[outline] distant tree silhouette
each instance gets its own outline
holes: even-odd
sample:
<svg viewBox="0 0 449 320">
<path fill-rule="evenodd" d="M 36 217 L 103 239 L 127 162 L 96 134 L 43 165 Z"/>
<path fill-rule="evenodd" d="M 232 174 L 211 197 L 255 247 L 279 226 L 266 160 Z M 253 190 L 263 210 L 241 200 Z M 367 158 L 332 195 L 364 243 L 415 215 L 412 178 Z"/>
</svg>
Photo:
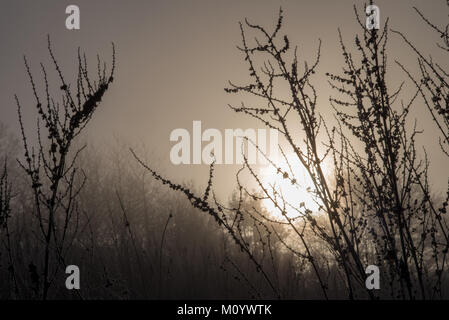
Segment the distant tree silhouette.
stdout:
<svg viewBox="0 0 449 320">
<path fill-rule="evenodd" d="M 6 250 L 8 264 L 9 278 L 9 291 L 11 297 L 17 297 L 19 294 L 14 260 L 12 252 L 11 236 L 10 233 L 9 220 L 11 216 L 11 210 L 12 188 L 8 178 L 7 162 L 5 158 L 3 167 L 0 173 L 0 239 L 4 237 L 7 241 L 4 241 L 4 247 Z"/>
</svg>

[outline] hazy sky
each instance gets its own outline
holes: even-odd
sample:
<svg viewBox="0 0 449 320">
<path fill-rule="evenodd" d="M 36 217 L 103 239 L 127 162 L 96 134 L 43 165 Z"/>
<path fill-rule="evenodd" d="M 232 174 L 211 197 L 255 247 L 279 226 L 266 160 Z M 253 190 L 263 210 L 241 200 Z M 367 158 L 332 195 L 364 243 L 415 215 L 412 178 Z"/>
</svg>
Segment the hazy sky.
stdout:
<svg viewBox="0 0 449 320">
<path fill-rule="evenodd" d="M 275 24 L 279 7 L 283 7 L 285 16 L 283 32 L 290 36 L 291 43 L 299 45 L 301 58 L 312 61 L 320 37 L 323 42 L 321 63 L 314 81 L 319 93 L 319 108 L 325 114 L 329 114 L 328 96 L 332 93 L 326 82 L 325 72 L 340 72 L 343 60 L 338 45 L 336 28 L 340 28 L 347 43 L 352 44 L 355 33 L 359 31 L 353 12 L 354 2 L 362 11 L 364 2 L 351 0 L 328 1 L 318 0 L 263 1 L 259 0 L 214 1 L 210 0 L 128 1 L 106 0 L 87 1 L 35 0 L 0 0 L 0 121 L 8 124 L 14 132 L 17 127 L 17 118 L 13 95 L 17 93 L 23 104 L 25 121 L 31 127 L 35 122 L 32 95 L 23 64 L 23 53 L 27 56 L 37 78 L 40 61 L 50 66 L 46 45 L 46 35 L 50 33 L 54 50 L 67 78 L 75 79 L 76 54 L 78 45 L 84 49 L 95 69 L 97 53 L 110 62 L 110 42 L 115 42 L 117 53 L 117 73 L 113 84 L 89 126 L 88 139 L 95 145 L 105 144 L 114 134 L 130 144 L 144 144 L 160 160 L 155 166 L 178 181 L 191 178 L 203 182 L 207 180 L 207 167 L 182 166 L 178 167 L 169 166 L 170 132 L 176 128 L 186 128 L 191 132 L 192 120 L 201 120 L 204 128 L 261 128 L 259 124 L 229 110 L 226 105 L 232 102 L 239 102 L 244 98 L 227 95 L 223 90 L 228 80 L 243 81 L 247 78 L 247 68 L 236 48 L 240 41 L 238 22 L 247 17 L 252 21 L 271 27 Z M 374 3 L 380 7 L 382 21 L 390 16 L 390 27 L 403 31 L 420 48 L 437 56 L 435 42 L 437 38 L 417 16 L 412 7 L 417 7 L 440 26 L 449 19 L 444 0 L 403 1 L 379 0 Z M 439 155 L 435 133 L 430 127 L 430 120 L 423 106 L 417 104 L 411 116 L 418 118 L 420 127 L 429 130 L 421 140 L 433 155 L 434 166 L 430 174 L 437 177 L 443 170 L 446 177 L 449 171 L 446 160 Z M 396 58 L 412 70 L 416 70 L 416 60 L 410 50 L 397 36 L 392 34 L 390 40 L 391 80 L 395 88 L 405 77 L 392 61 Z M 78 5 L 81 12 L 81 30 L 70 31 L 65 28 L 65 7 L 70 4 Z M 219 168 L 217 179 L 222 185 L 230 184 L 228 169 Z M 447 183 L 440 179 L 437 188 Z"/>
</svg>

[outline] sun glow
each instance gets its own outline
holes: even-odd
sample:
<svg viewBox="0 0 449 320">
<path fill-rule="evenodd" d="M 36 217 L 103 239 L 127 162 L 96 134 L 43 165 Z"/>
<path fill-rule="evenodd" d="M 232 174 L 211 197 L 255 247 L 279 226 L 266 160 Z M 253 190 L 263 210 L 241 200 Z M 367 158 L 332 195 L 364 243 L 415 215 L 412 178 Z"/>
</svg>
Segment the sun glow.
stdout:
<svg viewBox="0 0 449 320">
<path fill-rule="evenodd" d="M 276 161 L 276 167 L 271 164 L 260 169 L 260 179 L 270 198 L 262 200 L 264 205 L 268 211 L 278 218 L 282 217 L 282 213 L 284 210 L 288 217 L 292 218 L 304 214 L 306 210 L 312 213 L 318 212 L 321 204 L 315 195 L 315 186 L 306 168 L 302 165 L 294 154 L 288 154 L 285 159 Z M 327 167 L 323 165 L 322 169 L 326 177 L 328 174 Z"/>
</svg>

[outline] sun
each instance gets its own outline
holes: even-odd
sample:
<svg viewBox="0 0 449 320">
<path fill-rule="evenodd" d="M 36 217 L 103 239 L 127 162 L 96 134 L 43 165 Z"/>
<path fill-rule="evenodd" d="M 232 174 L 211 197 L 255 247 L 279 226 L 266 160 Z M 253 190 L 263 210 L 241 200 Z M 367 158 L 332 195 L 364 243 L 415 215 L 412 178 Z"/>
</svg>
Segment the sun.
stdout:
<svg viewBox="0 0 449 320">
<path fill-rule="evenodd" d="M 307 209 L 314 213 L 319 211 L 320 205 L 319 201 L 314 194 L 316 188 L 305 167 L 301 163 L 294 153 L 286 155 L 285 159 L 275 161 L 277 168 L 271 164 L 264 167 L 260 168 L 260 178 L 270 197 L 277 202 L 277 206 L 271 199 L 264 199 L 263 203 L 266 209 L 277 218 L 282 217 L 282 212 L 285 206 L 285 211 L 288 217 L 293 218 L 303 214 Z M 327 176 L 327 167 L 322 167 L 323 171 Z"/>
</svg>

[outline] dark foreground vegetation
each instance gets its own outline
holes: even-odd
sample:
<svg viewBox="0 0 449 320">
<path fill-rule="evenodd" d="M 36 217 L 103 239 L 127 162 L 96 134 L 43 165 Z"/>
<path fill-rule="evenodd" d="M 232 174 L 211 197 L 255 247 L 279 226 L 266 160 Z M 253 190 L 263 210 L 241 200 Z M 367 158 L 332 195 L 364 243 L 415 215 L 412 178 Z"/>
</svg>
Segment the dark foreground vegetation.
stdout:
<svg viewBox="0 0 449 320">
<path fill-rule="evenodd" d="M 299 51 L 282 32 L 283 11 L 271 29 L 246 21 L 240 24 L 242 41 L 239 49 L 249 69 L 249 82 L 245 84 L 230 83 L 227 92 L 257 99 L 259 105 L 229 106 L 234 111 L 261 121 L 266 127 L 278 130 L 287 142 L 280 153 L 295 155 L 295 160 L 306 169 L 314 185 L 309 191 L 320 208 L 314 212 L 303 203 L 289 203 L 275 187 L 265 184 L 247 160 L 236 177 L 237 190 L 224 204 L 215 198 L 214 165 L 211 169 L 205 191 L 161 176 L 153 163 L 143 156 L 143 152 L 120 145 L 101 151 L 81 147 L 77 138 L 88 123 L 107 91 L 114 87 L 115 49 L 108 69 L 98 57 L 98 66 L 88 74 L 87 58 L 79 52 L 79 72 L 74 83 L 67 83 L 48 40 L 49 55 L 59 82 L 57 95 L 47 80 L 47 68 L 42 65 L 39 85 L 26 58 L 25 68 L 29 76 L 39 121 L 32 138 L 22 122 L 23 107 L 16 96 L 22 146 L 1 126 L 2 168 L 0 172 L 0 296 L 5 299 L 99 298 L 114 299 L 167 298 L 264 298 L 436 299 L 448 298 L 448 272 L 449 230 L 447 212 L 449 193 L 440 195 L 433 192 L 428 172 L 432 163 L 423 147 L 417 143 L 417 136 L 426 133 L 415 125 L 412 109 L 418 106 L 427 108 L 439 133 L 440 152 L 449 156 L 449 96 L 448 73 L 444 66 L 426 57 L 402 32 L 388 29 L 388 21 L 378 30 L 365 28 L 365 19 L 354 12 L 361 26 L 351 45 L 346 43 L 340 33 L 341 74 L 327 74 L 333 93 L 326 106 L 317 105 L 318 93 L 313 84 L 322 53 L 319 45 L 315 61 L 307 63 L 301 60 Z M 388 59 L 388 42 L 392 34 L 416 55 L 417 66 L 408 66 Z M 82 289 L 70 291 L 65 288 L 65 266 L 75 263 L 82 271 Z M 393 63 L 402 70 L 404 79 L 413 87 L 411 96 L 403 97 L 402 84 L 388 83 L 388 69 Z M 437 27 L 416 9 L 424 27 L 439 34 L 441 50 L 449 51 L 448 27 Z M 365 285 L 367 265 L 379 266 L 382 280 L 380 290 L 368 290 Z M 285 171 L 272 161 L 280 176 L 297 186 L 301 183 L 292 171 Z M 248 173 L 259 187 L 251 191 L 240 177 L 242 172 Z M 335 123 L 326 122 L 321 113 L 325 108 L 334 110 Z M 324 161 L 332 162 L 332 174 L 324 174 Z M 263 204 L 269 201 L 275 210 L 268 213 Z"/>
</svg>

